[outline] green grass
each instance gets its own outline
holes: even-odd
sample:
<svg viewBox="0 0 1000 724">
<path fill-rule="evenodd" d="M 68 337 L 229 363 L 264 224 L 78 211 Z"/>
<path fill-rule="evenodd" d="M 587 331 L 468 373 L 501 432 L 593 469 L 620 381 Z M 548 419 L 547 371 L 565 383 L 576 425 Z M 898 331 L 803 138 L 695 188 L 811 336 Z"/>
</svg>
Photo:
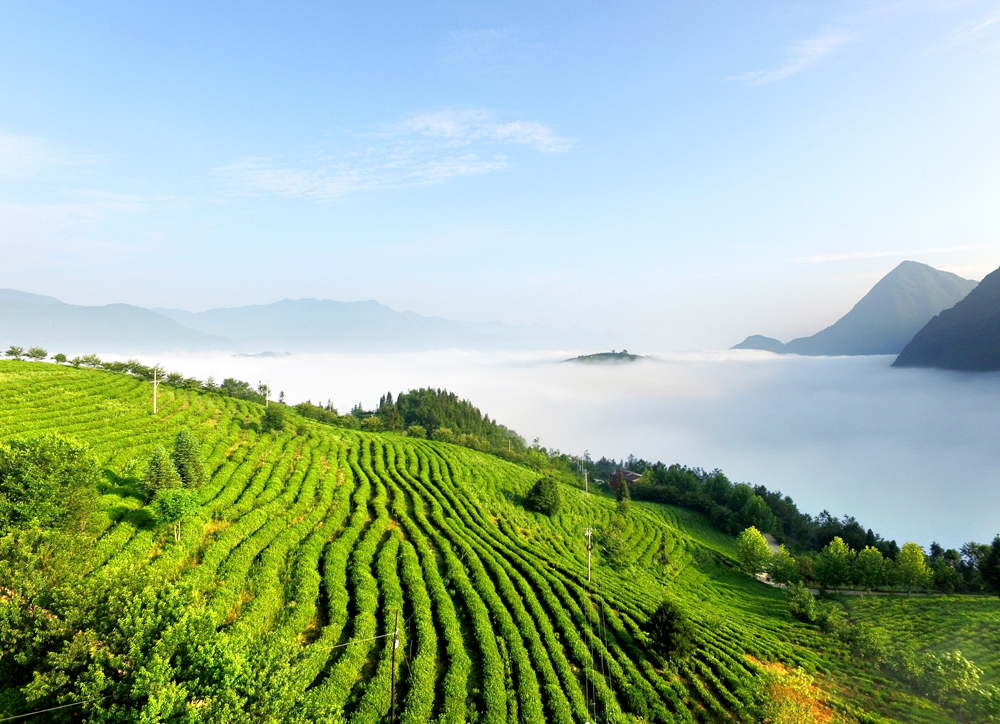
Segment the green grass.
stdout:
<svg viewBox="0 0 1000 724">
<path fill-rule="evenodd" d="M 801 667 L 815 675 L 836 709 L 862 708 L 902 722 L 952 722 L 948 712 L 857 664 L 836 640 L 790 618 L 781 592 L 754 581 L 735 569 L 734 539 L 717 531 L 702 515 L 666 506 L 633 502 L 628 525 L 634 566 L 621 572 L 596 562 L 594 580 L 588 583 L 584 528 L 607 523 L 616 508 L 612 499 L 565 486 L 563 511 L 552 519 L 526 512 L 517 503 L 538 477 L 533 471 L 464 448 L 399 436 L 358 433 L 297 419 L 282 434 L 256 432 L 263 409 L 255 404 L 188 390 L 161 388 L 158 414 L 151 413 L 151 386 L 122 375 L 23 362 L 0 362 L 0 438 L 55 431 L 87 443 L 107 473 L 95 519 L 96 541 L 87 543 L 92 570 L 130 560 L 151 567 L 162 580 L 191 580 L 219 630 L 235 641 L 267 639 L 296 647 L 296 676 L 307 718 L 320 722 L 340 711 L 355 722 L 383 722 L 389 706 L 391 648 L 384 639 L 337 647 L 345 642 L 386 635 L 398 609 L 406 622 L 396 682 L 400 721 L 563 722 L 626 720 L 625 714 L 662 722 L 749 721 L 741 694 L 760 672 L 755 661 Z M 960 649 L 997 683 L 1000 660 L 1000 603 L 995 598 L 859 597 L 847 601 L 853 619 L 877 621 L 899 639 L 928 650 Z M 175 545 L 167 526 L 151 525 L 124 481 L 137 474 L 155 444 L 169 445 L 182 426 L 200 436 L 210 478 L 202 490 L 203 506 Z M 688 608 L 700 640 L 696 655 L 674 672 L 652 657 L 640 628 L 666 596 Z M 671 556 L 665 571 L 657 562 L 661 548 Z"/>
</svg>

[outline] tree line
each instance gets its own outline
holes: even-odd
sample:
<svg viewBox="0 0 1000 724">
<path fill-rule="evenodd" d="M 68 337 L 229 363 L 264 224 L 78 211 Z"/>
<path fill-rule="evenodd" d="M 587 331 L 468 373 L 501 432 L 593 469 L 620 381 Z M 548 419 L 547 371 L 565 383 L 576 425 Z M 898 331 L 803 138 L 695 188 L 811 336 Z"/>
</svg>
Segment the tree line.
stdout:
<svg viewBox="0 0 1000 724">
<path fill-rule="evenodd" d="M 761 532 L 755 527 L 749 527 L 739 534 L 737 541 L 738 558 L 743 569 L 752 575 L 766 574 L 773 582 L 787 586 L 812 585 L 829 590 L 852 588 L 868 591 L 883 589 L 927 590 L 932 588 L 944 592 L 1000 594 L 1000 534 L 989 544 L 967 543 L 961 551 L 944 551 L 938 544 L 933 544 L 930 556 L 915 542 L 907 542 L 893 559 L 885 557 L 878 548 L 869 545 L 857 551 L 841 538 L 837 536 L 819 551 L 794 555 L 783 545 L 774 553 Z"/>
</svg>

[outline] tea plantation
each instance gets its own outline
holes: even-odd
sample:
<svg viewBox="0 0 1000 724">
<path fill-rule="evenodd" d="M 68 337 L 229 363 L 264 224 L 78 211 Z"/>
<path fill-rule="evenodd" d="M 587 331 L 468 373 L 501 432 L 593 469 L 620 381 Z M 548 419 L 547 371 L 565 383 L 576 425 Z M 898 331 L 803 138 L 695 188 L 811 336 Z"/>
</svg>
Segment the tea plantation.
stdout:
<svg viewBox="0 0 1000 724">
<path fill-rule="evenodd" d="M 1 362 L 0 367 L 0 441 L 54 433 L 85 444 L 102 472 L 85 522 L 55 538 L 15 538 L 0 550 L 0 718 L 61 707 L 20 721 L 175 721 L 412 722 L 751 722 L 756 721 L 961 722 L 960 714 L 862 661 L 840 639 L 790 617 L 784 594 L 741 573 L 735 563 L 735 539 L 716 530 L 699 514 L 657 504 L 632 502 L 626 518 L 629 565 L 612 567 L 596 555 L 589 582 L 585 528 L 605 525 L 617 508 L 611 498 L 564 484 L 562 509 L 552 518 L 526 511 L 520 503 L 539 473 L 489 455 L 444 443 L 339 429 L 287 413 L 283 430 L 261 431 L 262 405 L 194 390 L 161 387 L 156 415 L 152 414 L 151 385 L 126 375 L 27 362 Z M 1000 607 L 996 599 L 914 597 L 847 602 L 852 616 L 876 621 L 920 649 L 950 651 L 958 645 L 995 681 Z M 151 511 L 137 484 L 156 445 L 170 448 L 182 427 L 198 436 L 208 477 L 198 492 L 198 507 L 175 535 Z M 667 598 L 682 607 L 693 625 L 696 642 L 692 655 L 672 662 L 657 654 L 645 629 L 650 615 Z M 393 635 L 397 615 L 400 625 L 393 681 Z"/>
</svg>

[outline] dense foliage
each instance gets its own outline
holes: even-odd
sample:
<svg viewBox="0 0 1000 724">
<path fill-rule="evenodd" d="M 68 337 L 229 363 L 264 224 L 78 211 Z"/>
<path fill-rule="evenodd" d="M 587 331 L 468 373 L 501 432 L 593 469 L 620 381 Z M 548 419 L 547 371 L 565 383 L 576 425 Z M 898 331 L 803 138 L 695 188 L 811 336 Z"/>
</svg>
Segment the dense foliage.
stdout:
<svg viewBox="0 0 1000 724">
<path fill-rule="evenodd" d="M 84 446 L 53 433 L 14 439 L 0 444 L 0 530 L 32 523 L 42 526 L 50 526 L 75 522 L 86 515 L 93 498 L 92 487 L 96 483 L 98 468 Z"/>
</svg>

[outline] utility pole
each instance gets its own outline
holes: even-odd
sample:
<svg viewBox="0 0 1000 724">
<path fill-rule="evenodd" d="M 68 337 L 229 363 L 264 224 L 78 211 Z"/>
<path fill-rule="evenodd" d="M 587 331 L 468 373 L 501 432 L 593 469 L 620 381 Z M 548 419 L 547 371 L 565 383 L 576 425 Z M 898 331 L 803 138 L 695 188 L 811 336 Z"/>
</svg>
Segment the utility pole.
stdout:
<svg viewBox="0 0 1000 724">
<path fill-rule="evenodd" d="M 588 558 L 588 582 L 592 581 L 591 580 L 591 558 L 593 547 L 592 535 L 593 533 L 592 529 L 589 526 L 584 533 L 588 540 L 587 546 Z"/>
<path fill-rule="evenodd" d="M 398 622 L 399 612 L 397 608 L 395 619 L 395 625 L 393 639 L 392 664 L 391 689 L 391 716 L 390 723 L 394 724 L 395 716 L 395 688 L 396 650 L 398 646 L 399 629 Z"/>
<path fill-rule="evenodd" d="M 589 496 L 589 494 L 588 471 L 584 470 L 585 486 L 585 491 Z"/>
<path fill-rule="evenodd" d="M 155 415 L 157 412 L 157 391 L 160 381 L 158 378 L 158 371 L 157 366 L 154 366 L 153 371 L 154 371 L 153 390 L 153 411 Z"/>
</svg>

